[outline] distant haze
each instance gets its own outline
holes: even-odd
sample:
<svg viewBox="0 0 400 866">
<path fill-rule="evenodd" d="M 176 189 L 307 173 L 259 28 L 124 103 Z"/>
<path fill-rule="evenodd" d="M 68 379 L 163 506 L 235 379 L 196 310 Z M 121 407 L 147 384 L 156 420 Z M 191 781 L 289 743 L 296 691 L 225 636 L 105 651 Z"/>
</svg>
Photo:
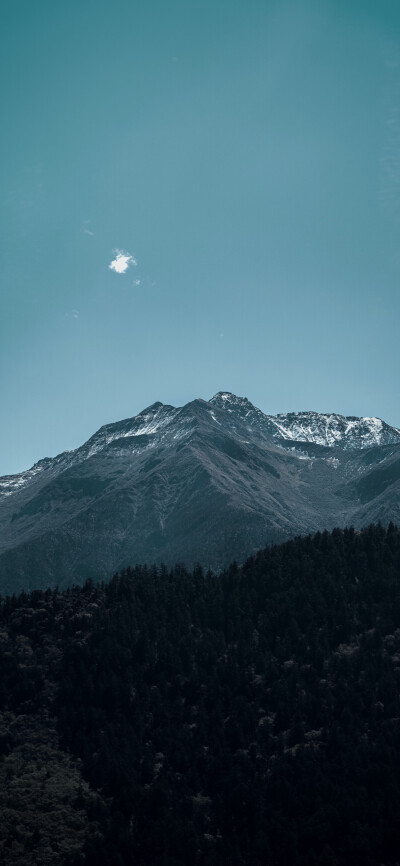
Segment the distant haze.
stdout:
<svg viewBox="0 0 400 866">
<path fill-rule="evenodd" d="M 398 2 L 244 0 L 147 2 L 72 0 L 67 4 L 16 0 L 3 3 L 0 54 L 2 60 L 0 374 L 2 421 L 0 428 L 0 475 L 22 471 L 39 459 L 78 446 L 103 424 L 132 416 L 156 400 L 177 405 L 224 390 L 246 396 L 267 414 L 301 410 L 379 417 L 399 428 L 400 214 L 400 8 Z"/>
</svg>

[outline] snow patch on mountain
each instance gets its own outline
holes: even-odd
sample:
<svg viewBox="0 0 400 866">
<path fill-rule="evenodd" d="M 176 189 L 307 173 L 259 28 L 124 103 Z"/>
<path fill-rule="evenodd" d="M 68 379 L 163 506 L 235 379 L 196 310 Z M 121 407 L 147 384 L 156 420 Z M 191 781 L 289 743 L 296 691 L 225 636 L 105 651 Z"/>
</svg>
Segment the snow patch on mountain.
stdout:
<svg viewBox="0 0 400 866">
<path fill-rule="evenodd" d="M 108 445 L 115 440 L 141 436 L 150 436 L 161 433 L 164 429 L 170 426 L 174 420 L 176 415 L 179 410 L 173 407 L 164 405 L 160 403 L 156 403 L 151 406 L 138 415 L 126 421 L 104 426 L 86 443 L 86 447 L 89 446 L 87 456 L 88 458 L 101 451 Z"/>
<path fill-rule="evenodd" d="M 338 445 L 347 448 L 363 449 L 377 445 L 392 444 L 400 441 L 400 431 L 385 424 L 381 419 L 373 417 L 356 418 L 343 416 L 335 414 L 324 414 L 312 412 L 301 412 L 297 413 L 280 414 L 276 416 L 265 416 L 274 429 L 273 434 L 283 439 L 307 442 L 330 447 Z"/>
<path fill-rule="evenodd" d="M 45 469 L 45 461 L 40 461 L 31 468 L 17 475 L 5 476 L 0 479 L 0 496 L 9 496 L 25 486 L 37 476 L 41 472 Z"/>
<path fill-rule="evenodd" d="M 219 392 L 209 401 L 212 405 L 225 410 L 231 415 L 235 416 L 279 440 L 306 442 L 327 447 L 339 446 L 348 449 L 362 449 L 380 445 L 400 444 L 400 430 L 390 426 L 377 417 L 366 417 L 344 416 L 334 413 L 328 414 L 311 411 L 284 413 L 274 415 L 266 415 L 246 398 L 238 397 L 228 392 Z"/>
</svg>

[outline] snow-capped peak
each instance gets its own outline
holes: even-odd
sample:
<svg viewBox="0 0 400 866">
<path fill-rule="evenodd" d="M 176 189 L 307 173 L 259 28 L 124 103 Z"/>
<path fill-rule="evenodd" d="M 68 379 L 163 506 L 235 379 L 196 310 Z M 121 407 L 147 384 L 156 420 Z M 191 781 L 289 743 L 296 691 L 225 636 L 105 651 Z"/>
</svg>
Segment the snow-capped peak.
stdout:
<svg viewBox="0 0 400 866">
<path fill-rule="evenodd" d="M 308 442 L 331 447 L 337 445 L 347 448 L 363 448 L 400 442 L 400 431 L 384 423 L 381 419 L 374 417 L 366 417 L 342 416 L 336 413 L 328 414 L 312 412 L 296 412 L 267 417 L 273 428 L 273 435 L 282 439 Z"/>
<path fill-rule="evenodd" d="M 400 431 L 390 426 L 377 417 L 367 417 L 343 416 L 336 413 L 319 413 L 312 411 L 282 413 L 274 416 L 265 414 L 258 409 L 246 398 L 239 397 L 228 392 L 218 392 L 209 402 L 213 405 L 244 421 L 252 427 L 256 427 L 277 439 L 290 441 L 307 442 L 330 447 L 337 446 L 348 449 L 362 449 L 374 446 L 400 443 Z"/>
<path fill-rule="evenodd" d="M 230 392 L 225 392 L 219 391 L 209 401 L 212 405 L 225 410 L 229 412 L 233 412 L 238 410 L 242 412 L 253 411 L 260 411 L 245 397 L 239 397 Z"/>
<path fill-rule="evenodd" d="M 214 405 L 221 405 L 227 407 L 234 405 L 238 405 L 249 402 L 246 397 L 240 397 L 230 392 L 219 391 L 208 401 Z"/>
<path fill-rule="evenodd" d="M 101 450 L 115 440 L 154 434 L 159 432 L 171 424 L 178 410 L 171 406 L 156 402 L 137 415 L 124 421 L 118 422 L 103 426 L 97 432 L 83 447 L 88 449 L 88 454 L 85 456 L 91 456 Z"/>
</svg>

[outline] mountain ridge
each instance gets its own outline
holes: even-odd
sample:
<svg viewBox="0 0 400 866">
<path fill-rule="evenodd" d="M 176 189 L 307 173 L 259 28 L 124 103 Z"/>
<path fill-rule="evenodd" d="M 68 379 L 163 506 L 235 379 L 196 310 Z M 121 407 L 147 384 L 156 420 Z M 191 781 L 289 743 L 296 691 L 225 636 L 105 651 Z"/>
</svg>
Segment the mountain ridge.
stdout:
<svg viewBox="0 0 400 866">
<path fill-rule="evenodd" d="M 197 399 L 180 408 L 156 402 L 134 417 L 104 425 L 80 447 L 43 460 L 22 474 L 0 478 L 0 591 L 22 588 L 33 573 L 43 585 L 65 585 L 97 575 L 105 580 L 118 568 L 137 562 L 199 562 L 217 571 L 233 559 L 242 560 L 262 546 L 314 530 L 354 524 L 357 528 L 375 521 L 386 523 L 400 519 L 400 431 L 379 420 L 312 413 L 291 413 L 268 417 L 245 398 L 220 391 L 209 401 Z"/>
<path fill-rule="evenodd" d="M 91 442 L 93 450 L 86 456 L 92 456 L 103 441 L 104 448 L 115 439 L 157 432 L 160 428 L 169 424 L 184 410 L 199 403 L 221 409 L 252 425 L 263 418 L 265 428 L 274 438 L 292 442 L 308 442 L 329 447 L 340 445 L 346 448 L 365 448 L 377 445 L 400 443 L 400 430 L 376 417 L 344 416 L 338 413 L 321 413 L 311 410 L 282 413 L 268 415 L 256 407 L 245 397 L 238 397 L 230 392 L 219 391 L 208 401 L 198 398 L 181 407 L 177 407 L 157 401 L 147 407 L 135 416 L 102 425 L 83 445 L 71 450 L 61 452 L 53 458 L 49 457 L 42 458 L 31 467 L 19 473 L 0 476 L 0 496 L 6 494 L 8 486 L 14 486 L 13 479 L 29 478 L 48 467 L 49 463 L 61 462 L 62 458 L 72 459 L 72 455 L 83 455 Z M 153 423 L 158 415 L 158 424 Z M 321 433 L 325 429 L 325 439 Z M 303 425 L 308 419 L 309 425 Z"/>
</svg>

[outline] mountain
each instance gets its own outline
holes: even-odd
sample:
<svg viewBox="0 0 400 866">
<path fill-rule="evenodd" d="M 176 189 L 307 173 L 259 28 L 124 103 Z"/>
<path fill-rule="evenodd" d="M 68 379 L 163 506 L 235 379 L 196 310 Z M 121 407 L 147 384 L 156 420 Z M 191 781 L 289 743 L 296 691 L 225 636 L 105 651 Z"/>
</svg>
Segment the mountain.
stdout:
<svg viewBox="0 0 400 866">
<path fill-rule="evenodd" d="M 375 417 L 360 418 L 353 416 L 344 417 L 338 414 L 327 414 L 312 412 L 296 412 L 280 414 L 273 416 L 266 415 L 256 408 L 246 399 L 224 392 L 219 392 L 209 401 L 214 405 L 226 410 L 245 421 L 252 426 L 256 426 L 280 440 L 307 442 L 327 446 L 340 445 L 344 448 L 352 449 L 400 443 L 400 431 Z"/>
<path fill-rule="evenodd" d="M 241 561 L 263 545 L 320 529 L 400 520 L 400 431 L 377 418 L 360 418 L 305 412 L 267 416 L 245 399 L 221 391 L 209 401 L 195 400 L 180 408 L 155 403 L 133 418 L 103 426 L 79 449 L 41 460 L 25 473 L 0 478 L 0 592 L 84 582 L 88 577 L 107 579 L 119 568 L 138 562 L 197 563 L 218 571 L 234 559 Z"/>
</svg>

